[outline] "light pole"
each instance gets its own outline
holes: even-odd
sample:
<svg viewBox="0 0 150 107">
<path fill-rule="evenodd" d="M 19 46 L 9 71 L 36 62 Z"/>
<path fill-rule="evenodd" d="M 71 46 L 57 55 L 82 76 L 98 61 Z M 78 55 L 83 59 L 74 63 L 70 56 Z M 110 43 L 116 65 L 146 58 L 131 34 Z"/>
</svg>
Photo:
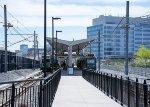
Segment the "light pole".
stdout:
<svg viewBox="0 0 150 107">
<path fill-rule="evenodd" d="M 46 77 L 46 70 L 47 72 L 46 63 L 46 34 L 47 36 L 46 31 L 46 27 L 47 29 L 46 23 L 47 25 L 46 18 L 46 0 L 44 0 L 44 77 Z"/>
<path fill-rule="evenodd" d="M 56 44 L 55 48 L 56 54 L 55 59 L 57 63 L 57 33 L 59 32 L 63 32 L 61 31 L 57 31 L 56 29 Z"/>
<path fill-rule="evenodd" d="M 52 65 L 52 69 L 53 71 L 54 58 L 54 20 L 60 20 L 62 18 L 56 17 L 52 17 L 52 63 L 51 61 Z"/>
</svg>

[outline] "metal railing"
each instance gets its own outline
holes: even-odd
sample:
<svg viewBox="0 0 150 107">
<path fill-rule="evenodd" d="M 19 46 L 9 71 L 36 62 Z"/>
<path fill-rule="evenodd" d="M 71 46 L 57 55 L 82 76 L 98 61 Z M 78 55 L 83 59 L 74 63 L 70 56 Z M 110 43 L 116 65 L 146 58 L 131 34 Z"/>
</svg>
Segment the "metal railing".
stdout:
<svg viewBox="0 0 150 107">
<path fill-rule="evenodd" d="M 123 106 L 132 107 L 150 107 L 150 85 L 149 85 L 146 83 L 150 81 L 148 80 L 144 80 L 144 83 L 140 83 L 136 77 L 136 80 L 131 79 L 128 77 L 119 76 L 106 73 L 102 72 L 99 72 L 91 70 L 83 70 L 82 73 L 83 78 L 85 79 L 93 85 L 103 92 L 108 96 L 115 100 L 115 101 L 119 103 Z"/>
<path fill-rule="evenodd" d="M 42 78 L 26 80 L 15 81 L 7 82 L 1 82 L 0 84 L 4 86 L 1 87 L 5 88 L 0 90 L 0 107 L 51 107 L 54 99 L 61 76 L 61 70 L 59 69 L 51 75 L 47 76 L 46 78 Z M 8 87 L 6 88 L 3 87 Z"/>
</svg>

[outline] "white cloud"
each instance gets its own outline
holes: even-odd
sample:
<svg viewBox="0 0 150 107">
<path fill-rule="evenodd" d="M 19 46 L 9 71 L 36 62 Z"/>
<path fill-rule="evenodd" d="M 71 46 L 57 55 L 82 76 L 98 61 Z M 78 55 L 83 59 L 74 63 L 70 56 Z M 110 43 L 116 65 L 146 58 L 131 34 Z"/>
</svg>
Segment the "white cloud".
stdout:
<svg viewBox="0 0 150 107">
<path fill-rule="evenodd" d="M 47 6 L 47 10 L 48 22 L 52 21 L 51 20 L 51 17 L 59 16 L 62 17 L 61 25 L 64 26 L 76 26 L 80 25 L 87 26 L 90 24 L 92 19 L 99 16 L 100 15 L 104 14 L 105 15 L 125 16 L 125 11 L 126 6 L 110 6 L 112 5 L 104 6 L 95 6 L 77 5 L 73 4 L 69 5 L 69 4 L 60 5 L 56 5 L 48 4 Z M 6 3 L 7 5 L 8 10 L 23 23 L 27 26 L 43 26 L 43 18 L 44 12 L 43 14 L 44 9 L 43 4 L 43 0 L 15 0 L 15 2 L 11 0 L 3 0 L 2 4 Z M 149 10 L 150 10 L 150 8 L 146 7 L 135 6 L 131 6 L 130 9 L 130 15 L 133 16 L 141 16 L 141 15 Z M 88 3 L 97 2 L 104 2 L 109 3 L 113 2 L 114 3 L 125 3 L 126 0 L 103 0 L 94 0 L 92 1 L 90 0 L 85 1 Z M 51 0 L 48 2 L 61 2 L 66 1 L 64 0 Z M 82 1 L 66 0 L 67 3 L 68 2 L 78 2 L 85 3 Z M 129 1 L 135 2 L 139 2 L 142 0 L 131 0 Z M 8 15 L 9 19 L 11 20 L 12 17 Z M 0 9 L 0 12 L 3 13 L 3 11 L 4 10 Z M 50 24 L 49 26 L 52 24 L 48 23 Z M 36 3 L 39 2 L 41 3 Z M 143 0 L 145 1 L 147 0 Z"/>
<path fill-rule="evenodd" d="M 87 5 L 85 6 L 90 5 L 88 6 L 95 5 L 103 4 L 108 5 L 113 4 L 117 5 L 118 4 L 122 5 L 126 3 L 127 0 L 85 0 L 87 1 L 81 0 L 48 0 L 47 3 L 55 5 L 69 4 L 78 5 Z M 129 0 L 130 2 L 135 3 L 140 3 L 147 2 L 150 0 Z M 31 2 L 39 3 L 43 3 L 43 0 L 32 0 Z"/>
<path fill-rule="evenodd" d="M 72 40 L 72 37 L 69 37 L 74 35 L 74 39 L 79 38 L 86 37 L 86 26 L 90 26 L 92 23 L 92 19 L 99 16 L 100 15 L 108 15 L 121 16 L 125 16 L 126 6 L 126 0 L 76 0 L 47 0 L 48 4 L 47 5 L 47 25 L 51 27 L 51 17 L 53 17 L 58 16 L 62 18 L 62 20 L 55 22 L 56 27 L 59 26 L 84 26 L 85 29 L 81 29 L 85 31 L 78 30 L 74 31 L 64 29 L 64 33 L 62 33 L 62 38 L 66 37 L 67 41 L 68 39 Z M 44 13 L 43 0 L 0 0 L 0 5 L 7 4 L 7 9 L 18 19 L 26 26 L 29 27 L 43 27 L 43 22 L 44 24 L 43 17 Z M 145 7 L 139 4 L 141 3 L 148 2 L 150 1 L 146 0 L 129 0 L 131 1 L 130 8 L 130 16 L 139 17 L 137 16 L 142 16 L 142 15 L 150 10 L 150 7 Z M 18 22 L 9 15 L 8 14 L 8 18 L 11 23 L 15 26 L 23 27 L 18 23 Z M 0 8 L 0 15 L 3 16 L 3 11 L 1 7 Z M 0 17 L 0 22 L 3 21 L 2 17 L 1 19 Z M 41 40 L 43 40 L 43 36 L 41 36 Z M 139 3 L 138 5 L 133 5 L 137 3 Z M 49 34 L 51 30 L 48 29 Z M 42 28 L 42 33 L 40 34 L 43 34 L 43 30 Z M 77 33 L 78 37 L 76 35 Z M 43 43 L 42 41 L 41 44 Z"/>
</svg>

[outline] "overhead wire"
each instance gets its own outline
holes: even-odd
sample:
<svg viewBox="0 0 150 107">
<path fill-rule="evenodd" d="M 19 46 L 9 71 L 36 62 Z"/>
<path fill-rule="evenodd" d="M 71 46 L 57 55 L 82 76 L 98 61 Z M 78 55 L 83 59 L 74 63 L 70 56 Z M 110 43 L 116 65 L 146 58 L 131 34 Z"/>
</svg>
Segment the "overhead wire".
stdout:
<svg viewBox="0 0 150 107">
<path fill-rule="evenodd" d="M 33 37 L 32 35 L 31 37 L 25 38 L 22 40 L 12 43 L 10 43 L 12 44 L 7 47 L 9 47 L 14 45 L 23 41 L 27 41 L 29 38 Z M 13 36 L 13 34 L 11 30 L 12 29 L 8 29 L 8 30 L 11 36 L 11 33 Z"/>
<path fill-rule="evenodd" d="M 122 17 L 122 18 L 117 25 L 112 32 L 112 36 L 113 35 L 115 31 L 119 26 L 125 17 Z"/>
<path fill-rule="evenodd" d="M 15 32 L 23 38 L 26 38 L 14 27 L 12 27 Z M 28 40 L 26 41 L 33 42 L 29 40 Z"/>
<path fill-rule="evenodd" d="M 150 13 L 150 11 L 148 11 L 141 16 L 141 17 L 147 15 L 145 14 Z"/>
<path fill-rule="evenodd" d="M 31 33 L 31 32 L 28 28 L 24 27 L 26 26 L 24 25 L 16 18 L 7 10 L 7 13 L 13 18 L 18 22 L 16 23 L 20 23 L 27 31 Z M 14 26 L 12 27 L 15 32 L 23 38 L 25 39 L 26 38 L 22 35 L 21 34 L 17 29 L 18 29 L 22 32 L 25 33 L 18 27 L 14 28 L 16 27 Z M 4 9 L 4 8 L 1 4 L 0 7 Z M 26 40 L 30 42 L 32 41 L 28 40 Z M 0 17 L 3 18 L 1 15 Z M 8 20 L 8 22 L 9 22 L 9 21 Z"/>
<path fill-rule="evenodd" d="M 122 18 L 114 29 L 111 34 L 112 35 L 113 35 L 115 31 L 119 26 L 123 20 L 124 19 L 127 17 L 122 17 Z M 149 21 L 147 17 L 145 20 L 140 22 L 141 21 L 137 21 L 137 23 L 150 22 L 150 19 Z M 144 17 L 144 14 L 143 16 L 137 17 L 138 18 Z M 133 23 L 129 22 L 129 24 L 136 24 L 132 22 Z M 146 15 L 145 16 L 150 16 L 150 14 Z M 150 11 L 149 10 L 149 12 L 150 12 Z M 147 11 L 147 13 L 148 13 L 148 12 Z"/>
<path fill-rule="evenodd" d="M 149 18 L 150 20 L 150 14 L 146 15 L 144 16 L 144 15 L 140 17 L 138 17 L 135 19 L 137 20 L 137 18 L 141 18 L 140 19 L 143 17 L 147 17 L 144 19 L 146 20 L 138 21 L 135 22 L 138 23 L 143 23 L 150 22 Z M 115 34 L 114 33 L 115 31 L 121 23 L 122 21 L 125 17 L 123 17 L 114 29 L 111 35 Z M 130 22 L 129 24 L 136 24 L 132 22 L 133 23 Z M 141 29 L 140 28 L 140 30 L 141 30 Z M 115 36 L 113 36 L 113 37 L 114 37 Z"/>
<path fill-rule="evenodd" d="M 21 24 L 19 25 L 21 25 L 30 33 L 32 32 L 23 24 L 15 17 L 14 17 L 12 13 L 10 13 L 7 9 L 7 13 L 19 23 Z M 4 8 L 1 4 L 0 7 L 4 9 Z"/>
<path fill-rule="evenodd" d="M 25 38 L 22 40 L 16 42 L 6 47 L 8 47 L 12 46 L 23 41 L 25 41 L 30 38 L 34 36 L 29 36 L 31 37 Z"/>
</svg>

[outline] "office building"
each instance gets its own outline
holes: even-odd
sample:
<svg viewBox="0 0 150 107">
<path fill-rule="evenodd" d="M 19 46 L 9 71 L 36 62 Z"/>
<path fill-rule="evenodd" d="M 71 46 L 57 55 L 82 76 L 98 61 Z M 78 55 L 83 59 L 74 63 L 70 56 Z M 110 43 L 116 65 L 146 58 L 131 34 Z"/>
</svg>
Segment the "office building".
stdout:
<svg viewBox="0 0 150 107">
<path fill-rule="evenodd" d="M 125 56 L 125 54 L 126 32 L 125 26 L 126 22 L 126 18 L 113 16 L 107 16 L 101 15 L 97 18 L 93 19 L 93 21 L 92 26 L 87 27 L 87 38 L 95 37 L 98 38 L 98 31 L 100 31 L 100 56 L 102 59 L 107 58 L 124 58 Z M 129 18 L 129 23 L 130 21 L 129 28 L 129 43 L 128 41 L 129 49 L 129 57 L 132 57 L 135 51 L 136 52 L 138 50 L 141 45 L 144 45 L 146 48 L 150 49 L 150 23 L 147 18 Z M 95 54 L 95 56 L 98 56 L 98 41 L 95 41 L 91 46 L 91 52 Z M 118 24 L 119 23 L 121 24 Z"/>
<path fill-rule="evenodd" d="M 23 56 L 28 54 L 28 45 L 24 44 L 21 44 L 20 47 L 20 52 L 22 53 L 22 57 Z"/>
</svg>

